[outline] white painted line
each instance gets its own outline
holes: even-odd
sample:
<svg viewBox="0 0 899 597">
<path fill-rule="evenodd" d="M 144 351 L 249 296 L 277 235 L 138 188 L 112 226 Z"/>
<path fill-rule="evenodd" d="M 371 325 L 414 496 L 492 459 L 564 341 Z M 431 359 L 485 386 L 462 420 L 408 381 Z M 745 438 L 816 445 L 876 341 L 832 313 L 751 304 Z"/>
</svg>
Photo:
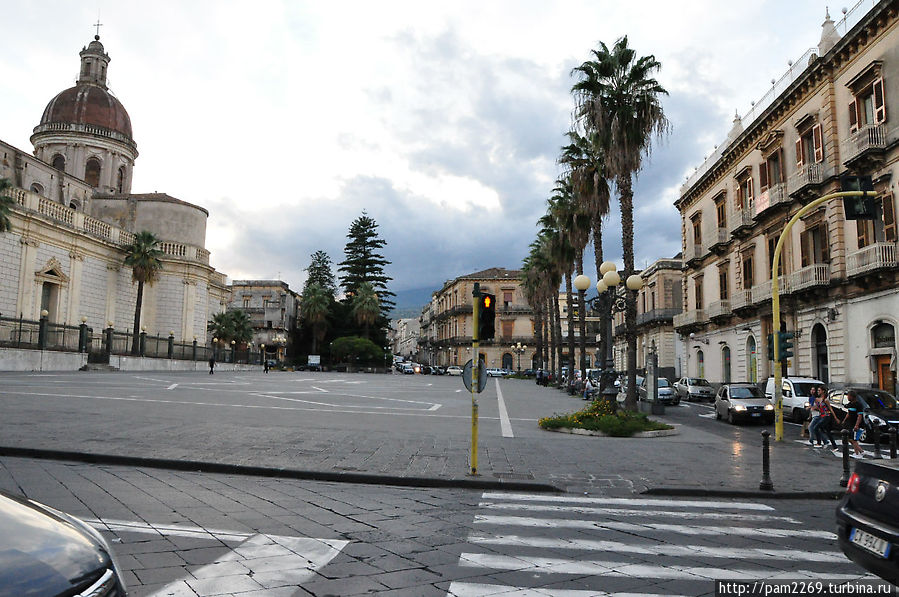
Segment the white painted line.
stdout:
<svg viewBox="0 0 899 597">
<path fill-rule="evenodd" d="M 495 383 L 498 400 L 499 415 L 502 437 L 510 438 L 514 437 L 511 425 L 506 408 L 498 379 L 496 379 Z"/>
<path fill-rule="evenodd" d="M 179 384 L 176 383 L 171 385 L 166 388 L 168 390 L 172 390 L 176 388 Z"/>
<path fill-rule="evenodd" d="M 312 388 L 313 389 L 323 393 L 329 393 L 329 391 L 315 386 L 311 386 Z"/>
<path fill-rule="evenodd" d="M 732 535 L 783 538 L 795 537 L 799 538 L 837 540 L 834 532 L 800 529 L 787 529 L 756 527 L 681 525 L 654 523 L 644 523 L 640 524 L 611 521 L 596 522 L 582 519 L 549 519 L 513 516 L 476 515 L 474 522 L 478 524 L 484 524 L 500 526 L 516 526 L 530 528 L 556 529 L 567 528 L 620 531 L 632 533 L 667 532 L 685 535 L 708 536 L 723 536 Z"/>
<path fill-rule="evenodd" d="M 775 559 L 789 561 L 834 562 L 842 558 L 842 552 L 815 552 L 790 549 L 762 548 L 741 548 L 713 547 L 698 545 L 676 545 L 668 543 L 662 544 L 658 543 L 638 545 L 614 541 L 607 541 L 576 539 L 556 539 L 544 537 L 509 535 L 488 536 L 474 535 L 469 537 L 470 542 L 480 545 L 509 545 L 547 549 L 571 549 L 657 556 L 726 558 L 731 559 Z"/>
<path fill-rule="evenodd" d="M 773 507 L 763 504 L 744 502 L 732 502 L 688 500 L 642 499 L 592 497 L 564 496 L 490 492 L 486 492 L 482 494 L 482 499 L 504 499 L 526 501 L 553 502 L 558 503 L 579 503 L 617 505 L 650 506 L 711 508 L 716 509 L 737 509 L 773 511 Z"/>
<path fill-rule="evenodd" d="M 411 408 L 388 406 L 359 405 L 343 403 L 339 404 L 330 403 L 278 396 L 270 394 L 254 393 L 249 395 L 258 397 L 313 405 L 329 407 L 352 408 L 362 408 L 392 410 L 429 411 L 433 411 L 441 408 L 440 404 L 422 402 L 416 401 L 385 398 L 370 397 L 366 396 L 363 398 L 371 398 L 377 400 L 387 400 L 406 403 L 424 405 L 431 405 L 427 408 Z M 359 397 L 356 396 L 341 394 L 344 397 Z"/>
<path fill-rule="evenodd" d="M 509 510 L 532 512 L 558 512 L 574 514 L 603 515 L 645 517 L 649 514 L 646 510 L 621 508 L 600 508 L 569 506 L 537 505 L 527 504 L 501 504 L 486 502 L 481 502 L 478 507 L 486 509 Z M 749 522 L 783 522 L 793 524 L 802 524 L 797 520 L 789 517 L 749 514 L 740 514 L 724 512 L 680 512 L 661 510 L 656 510 L 650 514 L 657 517 L 695 519 L 718 519 Z"/>
<path fill-rule="evenodd" d="M 624 593 L 620 592 L 610 593 L 603 591 L 580 590 L 574 589 L 512 587 L 498 585 L 453 581 L 448 590 L 448 595 L 456 597 L 684 597 L 686 596 L 637 593 Z"/>
<path fill-rule="evenodd" d="M 656 566 L 618 561 L 582 561 L 554 558 L 515 556 L 517 557 L 489 554 L 461 553 L 459 566 L 486 568 L 496 570 L 511 570 L 547 573 L 587 575 L 600 575 L 606 577 L 614 577 L 666 579 L 707 580 L 727 578 L 737 580 L 757 580 L 761 576 L 770 579 L 783 578 L 853 580 L 861 578 L 863 574 L 836 574 L 831 571 L 815 572 L 788 570 L 772 574 L 773 570 L 684 566 Z"/>
</svg>

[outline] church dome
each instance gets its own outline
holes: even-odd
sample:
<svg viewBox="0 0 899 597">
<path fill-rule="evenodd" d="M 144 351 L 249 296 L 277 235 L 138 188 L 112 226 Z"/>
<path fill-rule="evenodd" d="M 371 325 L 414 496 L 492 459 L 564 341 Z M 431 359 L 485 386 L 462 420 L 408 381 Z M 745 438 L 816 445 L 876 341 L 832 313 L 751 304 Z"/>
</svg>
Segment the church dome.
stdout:
<svg viewBox="0 0 899 597">
<path fill-rule="evenodd" d="M 39 126 L 60 123 L 98 126 L 121 134 L 132 140 L 132 128 L 130 118 L 122 103 L 106 89 L 97 85 L 81 84 L 61 92 L 49 102 L 42 115 Z"/>
</svg>

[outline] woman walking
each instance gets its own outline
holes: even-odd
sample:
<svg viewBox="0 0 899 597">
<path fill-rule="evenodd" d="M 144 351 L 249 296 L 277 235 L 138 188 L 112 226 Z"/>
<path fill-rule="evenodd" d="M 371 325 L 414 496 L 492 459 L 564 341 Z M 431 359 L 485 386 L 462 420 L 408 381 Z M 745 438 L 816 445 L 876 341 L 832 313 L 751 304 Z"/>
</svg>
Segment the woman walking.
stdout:
<svg viewBox="0 0 899 597">
<path fill-rule="evenodd" d="M 834 418 L 833 410 L 827 400 L 826 388 L 822 386 L 818 388 L 818 393 L 816 402 L 818 411 L 817 423 L 813 422 L 814 428 L 810 427 L 813 432 L 813 439 L 815 439 L 819 447 L 824 445 L 825 434 L 833 449 L 838 447 L 832 434 L 832 425 Z"/>
</svg>

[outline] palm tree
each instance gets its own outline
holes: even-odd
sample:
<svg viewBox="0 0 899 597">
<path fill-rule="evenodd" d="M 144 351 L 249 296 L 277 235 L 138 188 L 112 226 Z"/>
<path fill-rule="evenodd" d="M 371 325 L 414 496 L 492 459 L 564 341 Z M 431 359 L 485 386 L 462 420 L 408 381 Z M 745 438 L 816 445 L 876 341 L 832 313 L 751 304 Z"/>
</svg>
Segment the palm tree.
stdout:
<svg viewBox="0 0 899 597">
<path fill-rule="evenodd" d="M 12 227 L 10 216 L 11 211 L 14 204 L 14 199 L 6 195 L 7 191 L 13 186 L 8 179 L 2 178 L 0 181 L 0 232 L 10 231 Z"/>
<path fill-rule="evenodd" d="M 230 339 L 239 344 L 249 343 L 253 337 L 253 327 L 249 316 L 245 311 L 238 309 L 228 311 L 231 321 L 231 329 L 232 335 Z"/>
<path fill-rule="evenodd" d="M 213 314 L 212 319 L 207 322 L 207 331 L 216 339 L 227 343 L 232 337 L 232 320 L 230 316 L 230 312 L 225 311 Z"/>
<path fill-rule="evenodd" d="M 312 284 L 304 290 L 300 310 L 305 323 L 310 327 L 313 341 L 311 354 L 317 354 L 317 344 L 323 340 L 327 329 L 327 318 L 331 306 L 332 296 L 327 289 L 318 284 Z"/>
<path fill-rule="evenodd" d="M 371 325 L 375 323 L 381 312 L 380 301 L 378 296 L 372 284 L 368 282 L 362 282 L 357 288 L 352 300 L 352 314 L 358 324 L 364 328 L 365 337 L 369 338 L 369 329 Z"/>
<path fill-rule="evenodd" d="M 602 42 L 599 48 L 591 51 L 593 58 L 572 70 L 581 78 L 572 88 L 577 101 L 576 113 L 583 129 L 597 135 L 599 146 L 604 149 L 604 166 L 619 191 L 622 229 L 622 243 L 625 279 L 634 274 L 633 177 L 642 167 L 643 156 L 650 154 L 652 137 L 662 137 L 670 128 L 659 98 L 668 92 L 651 76 L 662 66 L 653 55 L 638 57 L 625 36 L 617 40 L 611 50 Z M 626 295 L 625 334 L 627 342 L 628 389 L 624 408 L 632 410 L 636 408 L 636 294 L 629 291 Z"/>
<path fill-rule="evenodd" d="M 158 272 L 162 269 L 161 258 L 163 253 L 158 247 L 159 241 L 152 232 L 142 231 L 135 234 L 133 242 L 124 248 L 125 255 L 124 265 L 132 268 L 132 282 L 138 283 L 133 329 L 132 348 L 132 354 L 139 354 L 139 333 L 144 284 L 150 285 L 158 279 Z"/>
</svg>

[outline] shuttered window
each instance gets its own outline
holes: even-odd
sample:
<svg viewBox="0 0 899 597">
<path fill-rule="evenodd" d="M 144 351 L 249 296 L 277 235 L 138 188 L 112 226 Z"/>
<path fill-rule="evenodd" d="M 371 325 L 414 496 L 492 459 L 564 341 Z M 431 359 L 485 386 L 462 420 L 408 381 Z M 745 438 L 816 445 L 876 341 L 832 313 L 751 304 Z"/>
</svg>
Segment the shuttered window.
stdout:
<svg viewBox="0 0 899 597">
<path fill-rule="evenodd" d="M 897 224 L 896 222 L 894 196 L 891 192 L 883 196 L 882 203 L 882 207 L 884 230 L 884 237 L 886 241 L 896 242 L 897 238 Z"/>
<path fill-rule="evenodd" d="M 886 111 L 884 91 L 884 82 L 882 77 L 874 81 L 872 86 L 873 106 L 874 112 L 873 119 L 875 124 L 879 124 L 886 121 Z"/>
<path fill-rule="evenodd" d="M 816 124 L 812 129 L 812 139 L 814 151 L 814 159 L 815 163 L 819 163 L 823 161 L 824 157 L 823 144 L 823 132 L 820 124 Z"/>
</svg>

